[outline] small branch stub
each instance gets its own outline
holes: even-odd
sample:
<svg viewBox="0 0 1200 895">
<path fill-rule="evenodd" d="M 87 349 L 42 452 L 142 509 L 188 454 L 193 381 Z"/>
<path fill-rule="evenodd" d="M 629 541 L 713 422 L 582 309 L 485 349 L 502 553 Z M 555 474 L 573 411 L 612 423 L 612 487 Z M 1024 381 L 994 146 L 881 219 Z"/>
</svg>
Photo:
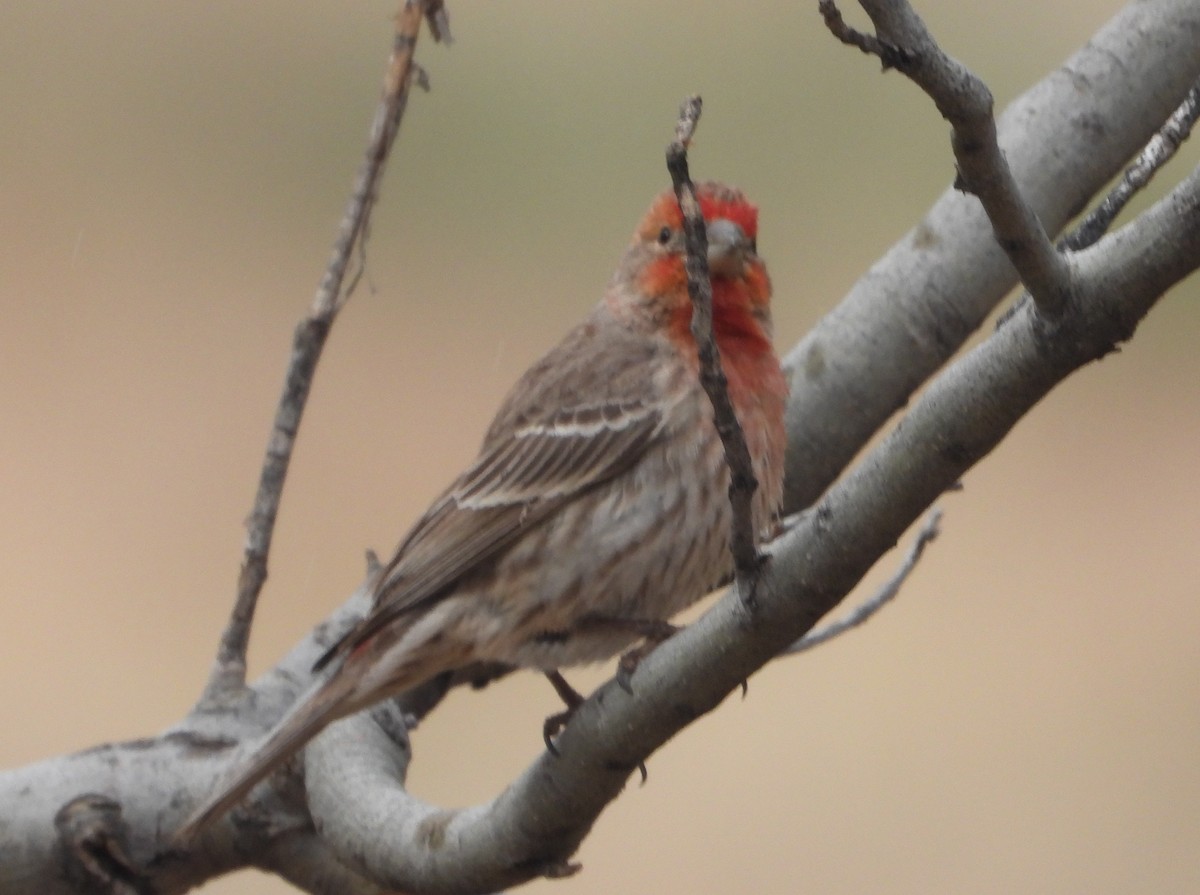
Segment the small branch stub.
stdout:
<svg viewBox="0 0 1200 895">
<path fill-rule="evenodd" d="M 881 61 L 884 70 L 891 68 L 903 70 L 915 62 L 917 58 L 905 48 L 886 43 L 875 36 L 857 30 L 848 25 L 843 18 L 840 10 L 833 0 L 820 0 L 818 7 L 827 28 L 842 43 L 856 47 L 866 54 L 877 56 Z"/>
<path fill-rule="evenodd" d="M 106 895 L 142 895 L 151 891 L 146 878 L 130 857 L 129 830 L 123 819 L 121 805 L 104 795 L 89 793 L 78 796 L 60 808 L 54 820 L 63 853 L 64 873 L 81 891 Z"/>
</svg>

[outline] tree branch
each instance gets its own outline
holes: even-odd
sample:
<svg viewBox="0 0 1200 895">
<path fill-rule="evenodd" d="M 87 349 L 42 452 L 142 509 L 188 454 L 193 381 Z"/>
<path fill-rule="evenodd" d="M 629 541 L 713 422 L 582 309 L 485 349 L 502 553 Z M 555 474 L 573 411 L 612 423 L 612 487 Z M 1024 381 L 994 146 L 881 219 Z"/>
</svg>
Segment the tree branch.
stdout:
<svg viewBox="0 0 1200 895">
<path fill-rule="evenodd" d="M 907 403 L 915 390 L 960 349 L 1017 281 L 1012 266 L 997 247 L 979 202 L 950 188 L 911 231 L 899 240 L 783 360 L 792 391 L 787 414 L 788 448 L 784 511 L 791 514 L 813 503 L 888 418 Z M 999 142 L 1018 184 L 1048 232 L 1056 233 L 1156 132 L 1200 76 L 1200 55 L 1194 51 L 1200 28 L 1200 6 L 1189 0 L 1147 0 L 1128 4 L 1058 69 L 1013 102 L 998 120 Z"/>
<path fill-rule="evenodd" d="M 1132 197 L 1149 183 L 1157 171 L 1171 159 L 1182 144 L 1187 140 L 1200 113 L 1200 81 L 1197 81 L 1179 106 L 1163 126 L 1150 140 L 1105 198 L 1059 245 L 1065 251 L 1077 251 L 1093 244 L 1105 233 Z"/>
<path fill-rule="evenodd" d="M 358 282 L 371 215 L 377 199 L 381 178 L 404 113 L 414 71 L 413 58 L 422 17 L 428 17 L 434 40 L 449 36 L 447 15 L 442 1 L 406 0 L 397 16 L 394 41 L 385 76 L 383 93 L 374 117 L 365 158 L 337 235 L 333 252 L 307 317 L 296 327 L 291 354 L 250 515 L 234 605 L 218 647 L 216 659 L 200 703 L 209 704 L 241 691 L 245 684 L 246 652 L 258 597 L 267 577 L 267 562 L 280 501 L 298 430 L 321 353 L 336 317 Z M 356 245 L 360 254 L 360 269 L 343 290 L 345 275 Z"/>
<path fill-rule="evenodd" d="M 255 866 L 264 871 L 277 874 L 301 891 L 315 895 L 399 895 L 392 890 L 387 890 L 341 863 L 322 837 L 312 830 L 276 837 L 265 850 Z"/>
<path fill-rule="evenodd" d="M 63 848 L 67 876 L 82 891 L 104 893 L 108 895 L 146 895 L 151 891 L 148 881 L 129 855 L 129 830 L 122 818 L 120 804 L 101 795 L 89 793 L 71 800 L 55 814 L 55 825 Z"/>
<path fill-rule="evenodd" d="M 922 557 L 925 547 L 939 536 L 942 511 L 935 507 L 928 515 L 900 566 L 876 593 L 844 617 L 821 628 L 811 631 L 783 651 L 780 656 L 795 655 L 823 644 L 852 629 L 864 624 L 898 595 L 903 585 Z"/>
<path fill-rule="evenodd" d="M 1061 314 L 1070 293 L 1070 266 L 1051 242 L 1032 206 L 1025 200 L 1001 150 L 993 114 L 993 99 L 986 85 L 973 72 L 943 51 L 907 0 L 860 0 L 876 28 L 878 39 L 870 41 L 844 24 L 833 0 L 820 0 L 819 6 L 832 33 L 842 41 L 880 55 L 886 66 L 895 67 L 921 87 L 952 126 L 952 145 L 959 172 L 957 186 L 979 198 L 991 222 L 997 243 L 1005 252 L 1042 313 Z"/>
<path fill-rule="evenodd" d="M 761 565 L 752 513 L 753 496 L 758 486 L 744 433 L 734 411 L 713 330 L 712 289 L 707 260 L 707 229 L 689 174 L 687 151 L 698 123 L 702 108 L 701 96 L 695 95 L 685 99 L 681 106 L 674 139 L 666 150 L 667 166 L 683 216 L 686 251 L 685 267 L 692 308 L 691 332 L 697 346 L 700 366 L 700 380 L 713 408 L 715 427 L 721 439 L 730 476 L 729 497 L 731 508 L 731 548 L 738 591 L 748 606 L 753 606 L 756 580 Z"/>
</svg>

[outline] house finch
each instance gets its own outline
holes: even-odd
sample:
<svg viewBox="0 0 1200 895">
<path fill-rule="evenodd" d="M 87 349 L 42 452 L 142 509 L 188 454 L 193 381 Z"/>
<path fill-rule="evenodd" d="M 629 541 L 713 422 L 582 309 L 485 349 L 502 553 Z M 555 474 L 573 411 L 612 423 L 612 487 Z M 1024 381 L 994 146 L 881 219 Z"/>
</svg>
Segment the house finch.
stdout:
<svg viewBox="0 0 1200 895">
<path fill-rule="evenodd" d="M 325 675 L 179 832 L 184 839 L 224 812 L 270 771 L 333 721 L 472 661 L 491 661 L 546 670 L 607 659 L 716 587 L 731 574 L 729 473 L 707 395 L 701 387 L 686 282 L 681 212 L 673 192 L 660 195 L 643 218 L 601 301 L 586 319 L 527 371 L 508 395 L 488 430 L 479 455 L 417 522 L 379 578 L 372 611 L 318 662 Z M 769 276 L 756 252 L 757 209 L 733 188 L 710 182 L 696 189 L 707 227 L 715 335 L 728 381 L 728 393 L 743 429 L 759 485 L 752 502 L 755 527 L 765 532 L 780 507 L 785 441 L 783 418 L 787 387 L 771 343 Z"/>
</svg>

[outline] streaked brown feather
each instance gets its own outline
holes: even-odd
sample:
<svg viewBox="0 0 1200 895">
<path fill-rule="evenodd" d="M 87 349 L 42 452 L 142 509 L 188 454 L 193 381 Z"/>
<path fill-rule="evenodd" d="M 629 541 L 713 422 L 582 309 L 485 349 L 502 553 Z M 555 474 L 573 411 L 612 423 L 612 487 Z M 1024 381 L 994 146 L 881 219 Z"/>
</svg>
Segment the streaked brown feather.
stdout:
<svg viewBox="0 0 1200 895">
<path fill-rule="evenodd" d="M 580 494 L 631 468 L 660 434 L 663 409 L 645 401 L 647 378 L 655 374 L 657 351 L 647 350 L 646 334 L 632 332 L 607 315 L 594 314 L 529 371 L 510 392 L 489 430 L 479 455 L 411 530 L 382 574 L 371 613 L 319 659 L 318 668 L 352 650 L 398 618 L 436 603 L 463 578 L 481 569 L 518 538 Z M 603 360 L 591 373 L 587 394 L 564 394 L 560 382 L 580 382 L 575 375 L 560 375 L 584 357 L 594 369 L 597 356 Z M 601 340 L 610 349 L 601 353 L 587 347 L 592 340 Z M 631 351 L 611 350 L 619 341 L 629 341 Z M 546 368 L 558 374 L 547 378 Z M 624 359 L 619 368 L 612 360 Z"/>
</svg>

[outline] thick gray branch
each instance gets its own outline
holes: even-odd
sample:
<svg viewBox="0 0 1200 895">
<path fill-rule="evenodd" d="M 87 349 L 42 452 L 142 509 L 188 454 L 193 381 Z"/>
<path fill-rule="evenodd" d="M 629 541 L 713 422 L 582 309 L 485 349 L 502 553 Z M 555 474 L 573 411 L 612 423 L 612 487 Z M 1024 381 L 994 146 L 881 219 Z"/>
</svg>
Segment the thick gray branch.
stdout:
<svg viewBox="0 0 1200 895">
<path fill-rule="evenodd" d="M 788 446 L 785 511 L 792 513 L 814 502 L 879 427 L 909 399 L 914 390 L 955 353 L 1017 281 L 1013 269 L 992 238 L 990 226 L 976 199 L 949 188 L 919 224 L 886 253 L 842 300 L 784 359 L 793 394 L 788 410 Z M 1048 232 L 1057 233 L 1160 127 L 1200 74 L 1200 5 L 1190 0 L 1153 0 L 1129 4 L 1060 68 L 1013 103 L 998 120 L 999 141 L 1018 184 Z"/>
<path fill-rule="evenodd" d="M 941 510 L 935 507 L 928 515 L 907 553 L 901 565 L 885 583 L 869 598 L 843 617 L 811 631 L 780 653 L 780 657 L 806 652 L 864 624 L 896 597 L 921 558 L 925 548 L 940 534 Z"/>
</svg>

